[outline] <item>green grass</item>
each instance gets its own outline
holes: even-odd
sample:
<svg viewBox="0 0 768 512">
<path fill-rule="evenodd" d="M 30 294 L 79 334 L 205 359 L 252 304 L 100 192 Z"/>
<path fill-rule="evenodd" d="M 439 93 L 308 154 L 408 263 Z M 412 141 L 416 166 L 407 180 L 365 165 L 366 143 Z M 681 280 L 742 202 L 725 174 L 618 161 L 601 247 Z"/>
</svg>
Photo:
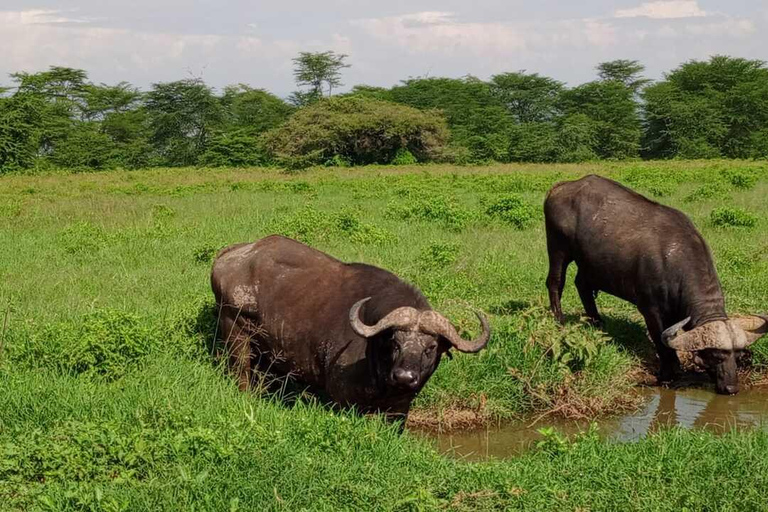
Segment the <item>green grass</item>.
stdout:
<svg viewBox="0 0 768 512">
<path fill-rule="evenodd" d="M 290 403 L 269 396 L 239 393 L 208 353 L 215 321 L 208 279 L 212 257 L 223 246 L 276 232 L 293 236 L 344 260 L 368 262 L 391 270 L 420 287 L 434 305 L 468 333 L 477 332 L 472 307 L 489 312 L 495 333 L 486 351 L 444 361 L 417 401 L 415 418 L 448 421 L 452 411 L 473 411 L 479 421 L 511 419 L 539 410 L 593 416 L 631 405 L 632 372 L 649 363 L 652 353 L 640 319 L 631 306 L 602 295 L 598 302 L 608 322 L 604 332 L 577 321 L 582 309 L 572 283 L 565 288 L 564 307 L 574 321 L 562 329 L 547 314 L 544 282 L 547 264 L 541 208 L 545 192 L 554 182 L 594 172 L 616 178 L 690 215 L 712 247 L 731 312 L 765 312 L 768 294 L 768 165 L 749 162 L 672 162 L 558 166 L 495 166 L 476 168 L 417 166 L 318 169 L 294 176 L 268 170 L 164 169 L 93 174 L 2 177 L 0 187 L 0 331 L 7 311 L 9 320 L 0 340 L 0 502 L 3 509 L 95 510 L 348 509 L 592 509 L 763 509 L 768 439 L 765 433 L 736 433 L 718 438 L 704 433 L 666 432 L 634 445 L 613 445 L 588 437 L 574 445 L 553 443 L 516 460 L 473 464 L 441 457 L 426 443 L 408 435 L 400 436 L 377 420 L 324 409 L 306 398 Z M 750 230 L 712 221 L 726 207 L 756 219 Z M 768 362 L 768 342 L 755 345 L 756 377 Z"/>
</svg>

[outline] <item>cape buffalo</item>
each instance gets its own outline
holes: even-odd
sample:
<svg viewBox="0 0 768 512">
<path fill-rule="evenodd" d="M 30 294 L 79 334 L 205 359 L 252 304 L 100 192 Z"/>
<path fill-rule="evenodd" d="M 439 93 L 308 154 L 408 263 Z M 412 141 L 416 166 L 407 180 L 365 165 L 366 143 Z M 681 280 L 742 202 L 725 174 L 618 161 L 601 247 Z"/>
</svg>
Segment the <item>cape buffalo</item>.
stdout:
<svg viewBox="0 0 768 512">
<path fill-rule="evenodd" d="M 300 382 L 320 391 L 342 406 L 355 406 L 362 412 L 385 412 L 391 417 L 406 417 L 412 401 L 439 364 L 442 355 L 454 348 L 461 352 L 473 353 L 484 349 L 491 335 L 486 317 L 477 312 L 483 331 L 473 342 L 463 339 L 445 317 L 434 311 L 420 291 L 383 269 L 360 263 L 345 263 L 294 240 L 280 236 L 270 236 L 253 243 L 231 245 L 219 253 L 213 266 L 211 282 L 220 312 L 219 333 L 229 349 L 231 370 L 238 377 L 240 389 L 245 390 L 251 382 L 252 362 L 281 375 L 290 375 Z"/>
<path fill-rule="evenodd" d="M 601 320 L 594 300 L 600 290 L 635 304 L 644 318 L 650 335 L 656 346 L 661 365 L 660 381 L 669 381 L 679 369 L 678 351 L 694 352 L 694 361 L 707 370 L 715 382 L 717 392 L 723 394 L 738 393 L 737 356 L 768 331 L 768 315 L 729 319 L 726 314 L 723 295 L 708 246 L 688 217 L 678 210 L 656 203 L 609 179 L 591 175 L 575 181 L 555 184 L 548 193 L 544 205 L 549 265 L 547 284 L 552 312 L 563 323 L 560 299 L 569 262 L 575 261 L 578 267 L 575 284 L 587 315 L 596 324 Z"/>
</svg>

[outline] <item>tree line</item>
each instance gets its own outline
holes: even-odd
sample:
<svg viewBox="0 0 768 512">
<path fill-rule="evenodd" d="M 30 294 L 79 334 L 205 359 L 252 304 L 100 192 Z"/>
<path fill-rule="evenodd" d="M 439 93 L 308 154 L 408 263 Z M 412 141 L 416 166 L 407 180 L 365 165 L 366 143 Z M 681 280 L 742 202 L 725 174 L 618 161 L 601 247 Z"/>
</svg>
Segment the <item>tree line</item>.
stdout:
<svg viewBox="0 0 768 512">
<path fill-rule="evenodd" d="M 437 161 L 458 163 L 505 162 L 576 162 L 610 159 L 768 158 L 768 69 L 765 62 L 725 56 L 683 63 L 654 82 L 643 77 L 644 67 L 637 61 L 619 60 L 598 64 L 594 81 L 570 88 L 556 79 L 522 71 L 497 74 L 485 80 L 470 76 L 459 78 L 410 78 L 391 88 L 357 85 L 344 94 L 331 95 L 339 87 L 347 56 L 331 52 L 301 53 L 295 60 L 295 79 L 301 89 L 286 99 L 245 84 L 231 85 L 218 92 L 197 78 L 154 84 L 144 92 L 124 81 L 116 85 L 92 84 L 84 70 L 56 66 L 40 73 L 12 73 L 10 86 L 0 89 L 0 173 L 21 169 L 67 168 L 76 169 L 140 168 L 158 166 L 282 166 L 298 168 L 314 165 L 396 164 Z"/>
</svg>

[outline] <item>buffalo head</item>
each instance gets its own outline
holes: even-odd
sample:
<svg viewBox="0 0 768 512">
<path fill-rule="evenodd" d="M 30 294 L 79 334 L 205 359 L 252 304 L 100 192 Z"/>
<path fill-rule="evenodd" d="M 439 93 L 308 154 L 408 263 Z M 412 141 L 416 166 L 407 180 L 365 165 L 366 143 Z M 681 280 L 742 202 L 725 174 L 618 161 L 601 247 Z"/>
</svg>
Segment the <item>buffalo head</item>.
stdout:
<svg viewBox="0 0 768 512">
<path fill-rule="evenodd" d="M 397 388 L 416 392 L 424 385 L 436 368 L 442 355 L 453 348 L 466 353 L 477 353 L 486 346 L 490 337 L 490 328 L 487 320 L 481 313 L 476 313 L 482 325 L 482 332 L 477 339 L 469 341 L 462 338 L 447 318 L 434 311 L 421 311 L 411 307 L 401 307 L 393 310 L 374 325 L 370 326 L 363 323 L 359 316 L 360 309 L 371 297 L 356 302 L 350 310 L 349 316 L 352 329 L 359 335 L 369 339 L 373 338 L 382 333 L 387 332 L 387 337 L 380 342 L 384 345 L 378 353 L 389 361 L 379 361 L 387 370 L 384 376 L 388 385 Z"/>
<path fill-rule="evenodd" d="M 721 394 L 736 394 L 739 390 L 737 371 L 737 357 L 749 346 L 768 332 L 768 316 L 760 315 L 708 322 L 688 331 L 684 331 L 684 327 L 690 322 L 690 317 L 666 329 L 662 335 L 662 340 L 665 345 L 675 350 L 693 352 L 695 362 L 707 370 L 715 382 L 716 391 Z"/>
</svg>

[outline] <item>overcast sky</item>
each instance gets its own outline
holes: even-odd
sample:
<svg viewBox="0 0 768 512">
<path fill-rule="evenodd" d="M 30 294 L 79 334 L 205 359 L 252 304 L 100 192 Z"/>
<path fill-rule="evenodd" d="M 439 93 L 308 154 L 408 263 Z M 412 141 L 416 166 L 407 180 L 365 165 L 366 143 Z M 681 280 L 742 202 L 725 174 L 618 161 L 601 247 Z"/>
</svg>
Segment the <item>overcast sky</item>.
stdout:
<svg viewBox="0 0 768 512">
<path fill-rule="evenodd" d="M 647 77 L 656 78 L 687 59 L 703 59 L 716 53 L 768 60 L 768 0 L 579 0 L 327 0 L 321 1 L 185 0 L 0 0 L 0 39 L 3 43 L 0 67 L 2 78 L 17 70 L 36 71 L 55 65 L 84 68 L 95 82 L 115 83 L 124 79 L 145 89 L 150 83 L 200 75 L 215 88 L 241 81 L 285 96 L 294 89 L 291 60 L 299 51 L 332 50 L 348 54 L 352 68 L 345 71 L 344 83 L 390 86 L 405 78 L 428 75 L 458 77 L 469 74 L 484 78 L 499 72 L 521 70 L 549 75 L 573 85 L 594 79 L 594 67 L 598 62 L 620 58 L 638 59 L 647 66 Z"/>
</svg>

